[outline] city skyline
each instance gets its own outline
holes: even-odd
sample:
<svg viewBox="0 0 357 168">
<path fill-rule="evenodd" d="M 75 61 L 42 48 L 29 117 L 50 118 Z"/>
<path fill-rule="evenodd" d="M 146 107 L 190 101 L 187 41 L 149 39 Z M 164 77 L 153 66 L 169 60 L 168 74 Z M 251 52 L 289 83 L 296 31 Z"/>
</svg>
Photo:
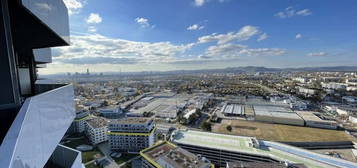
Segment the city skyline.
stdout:
<svg viewBox="0 0 357 168">
<path fill-rule="evenodd" d="M 333 1 L 291 1 L 279 0 L 267 2 L 236 0 L 213 0 L 157 1 L 153 3 L 142 1 L 117 1 L 109 0 L 105 3 L 101 3 L 90 0 L 65 0 L 70 16 L 71 46 L 52 49 L 54 63 L 39 71 L 42 74 L 48 74 L 84 71 L 88 68 L 95 72 L 115 72 L 160 71 L 206 69 L 243 66 L 290 67 L 329 66 L 352 66 L 357 64 L 351 61 L 355 56 L 357 42 L 353 37 L 357 35 L 356 20 L 357 13 L 353 8 L 357 3 L 352 1 L 337 2 Z"/>
</svg>

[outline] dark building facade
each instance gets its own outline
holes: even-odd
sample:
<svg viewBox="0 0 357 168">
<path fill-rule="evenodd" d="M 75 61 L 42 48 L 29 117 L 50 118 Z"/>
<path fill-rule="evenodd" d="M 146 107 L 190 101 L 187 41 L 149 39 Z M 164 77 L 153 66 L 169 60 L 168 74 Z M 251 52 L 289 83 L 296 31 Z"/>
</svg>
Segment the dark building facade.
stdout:
<svg viewBox="0 0 357 168">
<path fill-rule="evenodd" d="M 81 159 L 80 152 L 58 145 L 61 139 L 75 117 L 74 104 L 73 100 L 74 96 L 72 85 L 45 82 L 38 77 L 37 72 L 38 68 L 44 68 L 46 63 L 51 63 L 51 47 L 65 46 L 69 45 L 69 31 L 68 10 L 62 0 L 0 0 L 0 77 L 1 75 L 0 99 L 0 168 L 12 167 L 16 168 L 29 167 L 46 167 L 46 165 L 62 165 L 58 161 L 67 161 L 60 167 L 82 167 L 81 163 L 76 161 Z M 70 153 L 72 158 L 63 158 L 56 156 L 56 153 Z"/>
</svg>

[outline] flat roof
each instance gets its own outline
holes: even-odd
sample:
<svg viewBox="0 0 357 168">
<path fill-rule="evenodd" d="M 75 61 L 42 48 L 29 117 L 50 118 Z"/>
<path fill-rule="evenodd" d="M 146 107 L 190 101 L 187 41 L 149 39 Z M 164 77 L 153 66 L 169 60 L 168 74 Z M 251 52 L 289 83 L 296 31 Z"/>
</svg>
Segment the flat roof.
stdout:
<svg viewBox="0 0 357 168">
<path fill-rule="evenodd" d="M 288 152 L 281 149 L 292 148 L 291 151 L 296 148 L 278 143 L 273 144 L 277 146 L 271 146 L 267 145 L 267 150 L 266 148 L 262 149 L 251 147 L 249 144 L 253 137 L 247 137 L 230 135 L 213 133 L 209 132 L 205 132 L 189 130 L 181 130 L 176 132 L 172 139 L 174 143 L 191 145 L 209 148 L 214 149 L 218 149 L 242 153 L 253 154 L 259 156 L 268 156 L 275 159 L 283 161 L 287 161 L 291 163 L 304 163 L 306 166 L 311 167 L 321 168 L 336 167 L 328 164 L 323 159 L 319 160 L 321 158 L 316 156 L 317 154 L 308 151 L 303 149 L 298 148 L 298 151 L 303 151 L 311 156 L 308 157 L 303 157 L 306 155 L 299 155 L 292 152 Z M 269 144 L 269 141 L 261 141 L 260 140 L 261 144 Z M 326 156 L 328 161 L 331 157 Z M 311 158 L 313 155 L 315 158 Z"/>
<path fill-rule="evenodd" d="M 324 122 L 328 122 L 335 123 L 335 121 L 325 120 L 323 120 L 314 114 L 315 113 L 317 112 L 307 111 L 296 111 L 296 113 L 306 121 L 313 121 Z"/>
<path fill-rule="evenodd" d="M 270 106 L 254 105 L 253 107 L 256 115 L 267 116 L 277 117 L 282 118 L 289 118 L 298 119 L 302 120 L 302 118 L 293 111 L 290 109 L 285 107 L 275 106 Z"/>
<path fill-rule="evenodd" d="M 150 148 L 146 149 L 141 152 L 140 151 L 141 157 L 142 156 L 152 164 L 156 166 L 158 165 L 162 167 L 163 167 L 167 164 L 171 165 L 172 167 L 179 168 L 184 168 L 192 166 L 193 167 L 202 168 L 210 166 L 210 162 L 208 160 L 204 160 L 201 158 L 199 158 L 195 155 L 177 146 L 168 142 L 162 142 Z"/>
<path fill-rule="evenodd" d="M 152 118 L 138 117 L 128 117 L 124 118 L 118 119 L 113 119 L 109 120 L 109 123 L 114 124 L 143 124 L 147 123 L 152 120 L 153 120 Z"/>
<path fill-rule="evenodd" d="M 100 117 L 96 117 L 92 118 L 85 121 L 92 127 L 95 128 L 99 128 L 107 126 L 108 122 L 108 120 L 104 118 Z"/>
</svg>

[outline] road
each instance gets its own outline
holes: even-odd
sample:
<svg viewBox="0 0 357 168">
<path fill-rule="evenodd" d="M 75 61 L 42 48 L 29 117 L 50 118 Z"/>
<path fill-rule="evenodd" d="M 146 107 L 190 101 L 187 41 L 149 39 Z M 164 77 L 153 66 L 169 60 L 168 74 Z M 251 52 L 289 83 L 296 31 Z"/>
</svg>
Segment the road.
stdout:
<svg viewBox="0 0 357 168">
<path fill-rule="evenodd" d="M 106 142 L 104 143 L 102 143 L 98 145 L 99 150 L 107 157 L 110 162 L 110 164 L 104 168 L 118 168 L 119 166 L 110 155 L 111 153 L 111 151 L 108 143 Z"/>
</svg>

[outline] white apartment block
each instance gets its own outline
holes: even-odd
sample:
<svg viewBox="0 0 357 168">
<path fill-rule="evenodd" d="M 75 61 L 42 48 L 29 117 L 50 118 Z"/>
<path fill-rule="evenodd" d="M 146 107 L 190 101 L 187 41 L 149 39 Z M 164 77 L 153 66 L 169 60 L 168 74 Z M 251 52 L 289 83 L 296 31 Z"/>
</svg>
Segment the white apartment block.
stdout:
<svg viewBox="0 0 357 168">
<path fill-rule="evenodd" d="M 108 138 L 111 150 L 116 151 L 132 153 L 137 153 L 146 148 L 152 146 L 155 142 L 155 125 L 153 119 L 149 118 L 129 117 L 125 118 L 116 120 L 110 120 L 108 127 Z"/>
<path fill-rule="evenodd" d="M 346 90 L 346 86 L 347 88 L 346 84 L 342 83 L 339 83 L 331 82 L 329 83 L 321 83 L 321 86 L 326 89 L 327 89 L 340 90 L 338 89 Z"/>
<path fill-rule="evenodd" d="M 90 142 L 94 145 L 104 142 L 108 140 L 107 131 L 107 122 L 108 122 L 105 118 L 97 117 L 85 121 L 85 133 L 87 136 Z"/>
</svg>

